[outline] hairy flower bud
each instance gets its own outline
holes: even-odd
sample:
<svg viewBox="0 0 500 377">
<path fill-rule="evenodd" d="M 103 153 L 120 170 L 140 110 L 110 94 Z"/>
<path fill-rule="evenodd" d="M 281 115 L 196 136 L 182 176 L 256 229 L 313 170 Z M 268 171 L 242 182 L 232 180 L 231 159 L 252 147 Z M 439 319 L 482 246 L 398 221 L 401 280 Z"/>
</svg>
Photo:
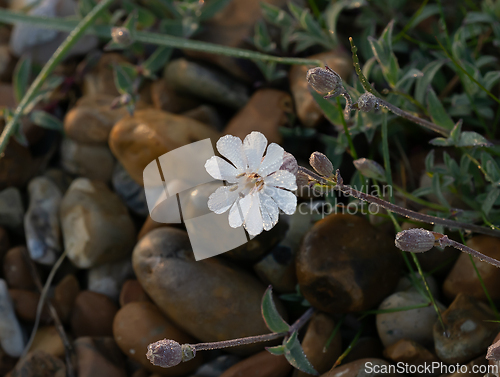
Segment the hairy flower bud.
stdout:
<svg viewBox="0 0 500 377">
<path fill-rule="evenodd" d="M 357 170 L 366 177 L 376 179 L 380 181 L 386 181 L 385 175 L 385 171 L 383 167 L 375 161 L 364 158 L 359 158 L 361 159 L 354 160 L 353 163 Z"/>
<path fill-rule="evenodd" d="M 128 28 L 124 27 L 113 27 L 111 31 L 111 35 L 113 42 L 125 46 L 132 44 L 133 40 L 132 41 L 132 36 Z"/>
<path fill-rule="evenodd" d="M 285 151 L 283 157 L 283 162 L 279 170 L 286 170 L 290 172 L 295 175 L 297 175 L 298 169 L 298 164 L 294 156 L 291 154 Z"/>
<path fill-rule="evenodd" d="M 402 250 L 410 252 L 417 253 L 425 252 L 429 250 L 435 245 L 436 239 L 435 234 L 439 234 L 420 228 L 414 228 L 397 233 L 395 240 L 395 246 Z"/>
<path fill-rule="evenodd" d="M 372 94 L 368 92 L 363 93 L 358 99 L 357 103 L 358 109 L 364 112 L 369 112 L 373 110 L 378 110 L 379 108 L 378 98 Z"/>
<path fill-rule="evenodd" d="M 179 364 L 182 360 L 182 349 L 181 345 L 177 342 L 169 339 L 164 339 L 148 345 L 148 350 L 146 355 L 152 364 L 165 368 L 171 367 Z"/>
<path fill-rule="evenodd" d="M 327 177 L 331 176 L 333 172 L 333 166 L 330 160 L 323 154 L 319 152 L 313 152 L 310 157 L 309 162 L 316 172 L 321 175 Z"/>
<path fill-rule="evenodd" d="M 306 77 L 308 82 L 314 90 L 321 94 L 325 94 L 329 97 L 334 97 L 340 95 L 344 90 L 341 77 L 334 71 L 328 67 L 325 68 L 317 67 L 308 70 Z"/>
</svg>

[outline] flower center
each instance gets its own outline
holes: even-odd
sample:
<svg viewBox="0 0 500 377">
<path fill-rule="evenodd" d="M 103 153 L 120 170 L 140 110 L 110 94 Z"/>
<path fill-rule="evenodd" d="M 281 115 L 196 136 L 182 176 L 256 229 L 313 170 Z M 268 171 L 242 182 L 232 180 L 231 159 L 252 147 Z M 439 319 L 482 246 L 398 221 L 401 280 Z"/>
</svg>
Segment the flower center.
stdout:
<svg viewBox="0 0 500 377">
<path fill-rule="evenodd" d="M 243 178 L 241 181 L 241 185 L 243 188 L 238 195 L 242 198 L 249 194 L 250 194 L 256 191 L 261 191 L 264 187 L 264 178 L 259 175 L 259 174 L 251 172 L 253 173 L 242 173 L 236 176 L 236 178 Z M 235 184 L 231 190 L 232 191 L 236 190 L 240 184 Z"/>
</svg>

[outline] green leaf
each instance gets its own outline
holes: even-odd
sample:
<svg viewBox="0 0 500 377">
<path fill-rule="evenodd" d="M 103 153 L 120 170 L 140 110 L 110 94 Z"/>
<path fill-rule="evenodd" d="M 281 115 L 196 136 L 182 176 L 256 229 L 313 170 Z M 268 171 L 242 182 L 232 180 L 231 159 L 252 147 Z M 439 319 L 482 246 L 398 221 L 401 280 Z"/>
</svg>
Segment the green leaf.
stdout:
<svg viewBox="0 0 500 377">
<path fill-rule="evenodd" d="M 493 86 L 497 84 L 500 80 L 500 71 L 488 71 L 484 76 L 482 81 L 484 86 L 487 90 L 491 90 Z"/>
<path fill-rule="evenodd" d="M 169 60 L 171 56 L 173 49 L 169 47 L 163 46 L 159 46 L 155 51 L 141 66 L 145 76 L 153 79 L 155 73 L 164 67 Z"/>
<path fill-rule="evenodd" d="M 44 111 L 34 111 L 30 114 L 30 118 L 33 123 L 41 127 L 62 132 L 64 131 L 64 127 L 62 122 L 54 116 Z"/>
<path fill-rule="evenodd" d="M 449 203 L 448 202 L 444 197 L 441 190 L 441 185 L 440 178 L 439 174 L 433 174 L 432 179 L 432 186 L 433 192 L 437 197 L 440 203 L 444 206 L 448 208 L 450 207 Z"/>
<path fill-rule="evenodd" d="M 456 145 L 460 147 L 486 146 L 492 146 L 492 143 L 490 142 L 481 135 L 475 132 L 469 131 L 464 131 L 460 136 L 460 140 Z"/>
<path fill-rule="evenodd" d="M 423 73 L 420 70 L 412 68 L 397 82 L 396 87 L 397 88 L 401 88 L 403 84 L 407 81 L 412 80 L 416 80 L 422 77 L 423 77 Z"/>
<path fill-rule="evenodd" d="M 301 8 L 297 5 L 290 1 L 287 4 L 289 9 L 296 21 L 300 22 L 301 17 L 302 13 L 306 11 L 306 9 Z"/>
<path fill-rule="evenodd" d="M 156 18 L 154 14 L 147 9 L 132 2 L 128 0 L 123 0 L 122 3 L 123 7 L 128 13 L 132 13 L 134 10 L 137 11 L 136 19 L 137 21 L 137 25 L 139 29 L 146 29 L 153 26 L 156 22 Z M 123 26 L 129 28 L 129 30 L 136 30 L 133 28 L 128 26 L 126 21 Z"/>
<path fill-rule="evenodd" d="M 133 82 L 137 75 L 137 72 L 134 66 L 128 63 L 121 63 L 119 64 L 115 64 L 113 68 L 114 70 L 114 79 L 116 87 L 120 94 L 132 94 L 134 90 L 133 89 Z"/>
<path fill-rule="evenodd" d="M 297 333 L 295 330 L 287 341 L 286 340 L 285 347 L 285 356 L 289 363 L 294 367 L 306 373 L 313 375 L 319 375 L 307 358 L 303 350 L 297 337 Z"/>
<path fill-rule="evenodd" d="M 488 153 L 483 151 L 481 154 L 481 164 L 489 175 L 485 178 L 492 183 L 496 182 L 500 180 L 500 169 L 498 165 L 492 156 Z M 488 176 L 491 177 L 492 180 L 488 179 Z"/>
<path fill-rule="evenodd" d="M 21 58 L 16 65 L 13 75 L 13 83 L 14 93 L 17 103 L 20 103 L 27 90 L 28 84 L 30 78 L 32 61 L 31 62 L 31 58 Z"/>
<path fill-rule="evenodd" d="M 500 189 L 498 188 L 493 188 L 487 195 L 486 199 L 485 200 L 482 204 L 481 208 L 485 215 L 488 215 L 498 197 L 500 193 Z"/>
<path fill-rule="evenodd" d="M 372 37 L 367 38 L 372 49 L 372 51 L 382 69 L 382 72 L 387 82 L 394 88 L 399 78 L 399 66 L 396 58 L 392 50 L 392 32 L 394 21 L 391 21 L 382 33 L 381 37 L 377 40 Z"/>
<path fill-rule="evenodd" d="M 284 10 L 277 7 L 268 3 L 262 2 L 260 4 L 263 16 L 265 20 L 274 25 L 279 26 L 283 28 L 286 27 L 290 27 L 293 23 L 292 18 Z"/>
<path fill-rule="evenodd" d="M 456 144 L 459 142 L 460 138 L 462 122 L 462 119 L 460 119 L 455 125 L 450 133 L 450 139 Z"/>
<path fill-rule="evenodd" d="M 448 146 L 452 146 L 453 144 L 453 142 L 449 139 L 441 137 L 437 137 L 439 138 L 435 138 L 429 141 L 429 144 L 436 146 L 443 146 L 441 147 Z"/>
<path fill-rule="evenodd" d="M 268 30 L 264 21 L 260 20 L 255 23 L 254 36 L 253 40 L 256 47 L 260 50 L 267 52 L 273 52 L 276 48 L 276 44 L 272 40 L 269 34 Z"/>
<path fill-rule="evenodd" d="M 214 16 L 225 7 L 229 4 L 231 0 L 213 0 L 209 1 L 205 1 L 201 9 L 201 15 L 199 16 L 199 20 L 202 21 L 212 18 Z"/>
<path fill-rule="evenodd" d="M 430 63 L 424 67 L 422 71 L 423 75 L 421 78 L 417 79 L 415 90 L 415 99 L 420 103 L 424 103 L 425 95 L 429 86 L 434 78 L 436 74 L 444 64 L 447 60 L 435 60 Z"/>
<path fill-rule="evenodd" d="M 425 159 L 425 167 L 427 172 L 429 172 L 433 170 L 434 164 L 435 151 L 433 148 L 428 154 Z"/>
<path fill-rule="evenodd" d="M 266 350 L 272 354 L 278 356 L 283 355 L 285 352 L 285 346 L 283 345 L 278 345 L 280 346 L 270 347 L 265 347 Z"/>
<path fill-rule="evenodd" d="M 324 115 L 329 122 L 333 124 L 342 124 L 341 113 L 338 109 L 337 104 L 328 99 L 324 99 L 322 95 L 318 93 L 314 90 L 310 89 L 310 92 L 319 106 Z"/>
<path fill-rule="evenodd" d="M 454 128 L 455 125 L 452 119 L 448 115 L 446 111 L 441 103 L 438 98 L 433 89 L 430 88 L 428 92 L 427 99 L 427 105 L 429 113 L 434 123 L 438 125 L 450 130 Z"/>
<path fill-rule="evenodd" d="M 290 326 L 285 322 L 277 310 L 273 300 L 272 293 L 272 288 L 273 287 L 269 286 L 266 291 L 263 297 L 261 307 L 262 315 L 267 326 L 272 332 L 280 333 L 289 331 Z"/>
</svg>

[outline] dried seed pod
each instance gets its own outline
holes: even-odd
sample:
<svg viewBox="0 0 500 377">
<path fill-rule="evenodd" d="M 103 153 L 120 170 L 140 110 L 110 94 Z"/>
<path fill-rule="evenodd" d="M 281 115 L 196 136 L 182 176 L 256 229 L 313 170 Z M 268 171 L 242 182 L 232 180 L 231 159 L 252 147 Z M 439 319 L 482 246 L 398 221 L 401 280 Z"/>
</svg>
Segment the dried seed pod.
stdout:
<svg viewBox="0 0 500 377">
<path fill-rule="evenodd" d="M 372 94 L 368 92 L 363 93 L 358 99 L 357 103 L 358 109 L 364 112 L 369 112 L 373 110 L 378 110 L 379 108 L 378 98 Z"/>
<path fill-rule="evenodd" d="M 417 253 L 425 252 L 431 249 L 435 244 L 436 240 L 435 233 L 421 228 L 416 228 L 407 230 L 397 233 L 395 240 L 395 246 L 402 250 L 410 252 Z"/>
<path fill-rule="evenodd" d="M 341 77 L 334 71 L 327 66 L 326 65 L 326 69 L 319 67 L 313 68 L 308 70 L 306 77 L 308 82 L 314 90 L 321 94 L 326 95 L 329 97 L 334 97 L 339 95 L 343 93 L 344 89 Z"/>
<path fill-rule="evenodd" d="M 125 46 L 131 45 L 133 41 L 132 36 L 129 29 L 124 27 L 113 27 L 111 31 L 111 35 L 113 42 Z"/>
<path fill-rule="evenodd" d="M 500 361 L 500 340 L 488 347 L 487 356 L 486 354 L 486 359 L 496 361 Z"/>
<path fill-rule="evenodd" d="M 286 170 L 290 172 L 295 175 L 297 175 L 298 169 L 298 164 L 294 156 L 291 154 L 285 151 L 283 157 L 283 162 L 279 170 Z"/>
<path fill-rule="evenodd" d="M 316 172 L 321 175 L 327 177 L 331 176 L 333 172 L 333 165 L 329 159 L 323 154 L 319 152 L 313 152 L 310 157 L 309 162 Z"/>
<path fill-rule="evenodd" d="M 171 367 L 176 365 L 183 361 L 183 351 L 181 346 L 178 342 L 168 339 L 164 339 L 148 345 L 148 350 L 146 355 L 148 359 L 153 364 L 165 368 Z"/>
</svg>

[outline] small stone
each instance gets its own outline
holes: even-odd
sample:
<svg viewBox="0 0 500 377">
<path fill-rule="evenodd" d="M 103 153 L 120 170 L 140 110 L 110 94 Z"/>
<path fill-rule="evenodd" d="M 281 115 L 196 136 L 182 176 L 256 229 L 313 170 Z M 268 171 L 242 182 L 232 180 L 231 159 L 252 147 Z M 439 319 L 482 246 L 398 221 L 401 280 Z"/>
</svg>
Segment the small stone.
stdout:
<svg viewBox="0 0 500 377">
<path fill-rule="evenodd" d="M 7 354 L 12 357 L 19 357 L 23 352 L 25 344 L 21 327 L 15 314 L 13 303 L 9 294 L 5 280 L 0 279 L 0 345 Z"/>
<path fill-rule="evenodd" d="M 8 376 L 8 372 L 9 372 L 14 369 L 15 366 L 18 359 L 11 356 L 9 356 L 0 346 L 0 375 L 3 376 Z"/>
<path fill-rule="evenodd" d="M 112 182 L 114 190 L 131 211 L 141 216 L 146 217 L 149 213 L 144 188 L 134 180 L 133 180 L 129 174 L 119 162 L 117 162 L 113 171 Z"/>
<path fill-rule="evenodd" d="M 486 294 L 468 254 L 462 252 L 443 284 L 443 291 L 445 295 L 449 300 L 453 300 L 459 293 L 462 293 L 480 300 L 487 301 Z M 486 262 L 483 262 L 474 257 L 475 265 L 492 300 L 496 300 L 500 299 L 500 269 Z M 494 237 L 481 235 L 473 237 L 467 241 L 467 245 L 477 251 L 495 259 L 500 259 L 500 240 Z"/>
<path fill-rule="evenodd" d="M 120 288 L 125 280 L 134 274 L 131 263 L 130 256 L 122 260 L 104 264 L 91 268 L 88 273 L 88 289 L 91 291 L 103 294 L 115 301 L 117 301 L 120 293 Z"/>
<path fill-rule="evenodd" d="M 432 353 L 424 347 L 416 342 L 406 339 L 402 339 L 384 350 L 384 356 L 397 364 L 400 363 L 404 363 L 415 367 L 417 371 L 420 370 L 424 371 L 425 365 L 431 365 L 437 361 L 439 364 L 439 359 Z M 420 376 L 433 376 L 438 373 L 423 373 L 416 373 Z"/>
<path fill-rule="evenodd" d="M 45 352 L 55 357 L 62 358 L 65 354 L 65 348 L 62 340 L 55 326 L 45 326 L 38 329 L 36 333 L 32 344 L 29 351 L 32 352 L 40 350 Z"/>
<path fill-rule="evenodd" d="M 462 377 L 464 374 L 468 377 L 495 377 L 498 373 L 483 373 L 486 369 L 487 363 L 483 354 L 468 363 L 464 365 L 459 365 L 459 368 L 455 366 L 457 371 L 454 373 L 448 375 L 447 377 Z"/>
<path fill-rule="evenodd" d="M 305 298 L 315 307 L 328 313 L 344 313 L 362 311 L 371 308 L 379 303 L 395 288 L 399 277 L 400 256 L 398 251 L 393 244 L 393 238 L 379 231 L 364 218 L 358 216 L 343 214 L 331 214 L 315 224 L 306 235 L 296 259 L 297 276 L 301 291 Z"/>
<path fill-rule="evenodd" d="M 40 294 L 36 292 L 22 289 L 9 289 L 9 293 L 13 302 L 16 314 L 18 318 L 29 323 L 34 323 L 36 318 L 37 308 L 40 298 Z M 49 324 L 52 320 L 50 313 L 47 306 L 45 305 L 40 318 L 41 324 Z"/>
<path fill-rule="evenodd" d="M 376 358 L 365 358 L 347 363 L 330 370 L 320 377 L 373 377 L 377 376 L 394 377 L 398 375 L 393 372 L 393 366 L 384 360 Z"/>
<path fill-rule="evenodd" d="M 31 180 L 28 188 L 30 199 L 30 203 L 24 218 L 24 226 L 28 249 L 33 260 L 41 264 L 50 265 L 54 264 L 58 255 L 62 250 L 59 216 L 59 208 L 62 197 L 61 193 L 57 186 L 48 178 L 41 176 Z"/>
<path fill-rule="evenodd" d="M 127 375 L 125 368 L 125 361 L 120 351 L 112 337 L 87 337 L 80 337 L 74 341 L 74 346 L 78 361 L 77 366 L 77 373 L 78 377 L 126 377 Z"/>
<path fill-rule="evenodd" d="M 119 298 L 119 302 L 121 307 L 122 307 L 129 303 L 134 302 L 149 302 L 150 300 L 146 293 L 140 284 L 137 280 L 130 279 L 130 280 L 125 281 L 122 287 Z"/>
<path fill-rule="evenodd" d="M 54 301 L 57 307 L 59 316 L 63 322 L 67 321 L 73 309 L 75 300 L 79 293 L 80 289 L 78 281 L 73 274 L 68 274 L 57 284 L 54 290 Z"/>
<path fill-rule="evenodd" d="M 280 143 L 282 139 L 279 129 L 288 123 L 288 118 L 287 114 L 293 113 L 293 106 L 291 97 L 288 93 L 279 90 L 266 88 L 257 90 L 246 104 L 229 122 L 223 133 L 239 137 L 243 140 L 245 137 L 253 131 L 257 131 L 263 133 L 267 138 L 269 143 Z"/>
<path fill-rule="evenodd" d="M 209 138 L 214 142 L 218 139 L 219 134 L 206 125 L 189 118 L 153 109 L 136 111 L 133 117 L 127 116 L 116 123 L 111 132 L 109 139 L 109 145 L 113 153 L 134 180 L 142 185 L 144 168 L 152 161 L 160 156 L 177 148 L 193 142 Z"/>
<path fill-rule="evenodd" d="M 0 226 L 0 265 L 3 264 L 3 260 L 5 255 L 10 248 L 10 240 L 7 232 L 4 228 Z"/>
<path fill-rule="evenodd" d="M 156 109 L 175 114 L 191 110 L 195 108 L 199 105 L 199 101 L 191 96 L 176 92 L 168 83 L 166 79 L 160 79 L 153 82 L 151 86 L 151 97 L 153 104 Z"/>
<path fill-rule="evenodd" d="M 82 291 L 77 295 L 71 317 L 71 327 L 75 337 L 88 336 L 112 336 L 112 329 L 113 319 L 118 310 L 115 304 L 107 296 L 97 293 L 89 291 Z"/>
<path fill-rule="evenodd" d="M 37 165 L 29 149 L 20 145 L 14 140 L 10 140 L 4 153 L 2 158 L 0 160 L 0 190 L 7 189 L 12 190 L 16 189 L 9 186 L 24 187 L 29 180 L 37 171 Z M 1 223 L 2 214 L 5 210 L 1 204 L 3 202 L 2 197 L 3 192 L 0 192 L 0 221 Z M 0 83 L 0 98 L 2 98 L 2 86 Z M 3 129 L 1 120 L 0 122 L 0 129 Z"/>
<path fill-rule="evenodd" d="M 447 310 L 442 313 L 442 317 L 444 325 L 444 330 L 439 322 L 436 322 L 433 329 L 435 348 L 438 357 L 443 361 L 450 364 L 459 363 L 464 363 L 482 354 L 492 342 L 499 330 L 499 323 L 491 322 L 495 317 L 494 313 L 485 303 L 478 301 L 472 297 L 459 293 Z"/>
<path fill-rule="evenodd" d="M 65 138 L 61 145 L 61 163 L 64 169 L 69 173 L 91 179 L 98 180 L 105 182 L 110 182 L 115 161 L 111 152 L 107 146 L 103 145 L 88 145 L 75 142 L 69 138 Z"/>
<path fill-rule="evenodd" d="M 261 261 L 254 265 L 254 270 L 261 280 L 267 284 L 272 285 L 274 290 L 279 293 L 294 292 L 297 281 L 295 270 L 295 256 L 290 247 L 279 244 L 272 249 L 270 253 L 265 256 Z"/>
<path fill-rule="evenodd" d="M 176 327 L 171 321 L 167 319 L 153 303 L 149 302 L 132 302 L 121 308 L 115 317 L 113 324 L 113 333 L 116 341 L 123 353 L 153 373 L 157 373 L 168 376 L 173 376 L 184 375 L 196 369 L 201 363 L 203 358 L 202 355 L 198 355 L 190 361 L 181 363 L 171 368 L 161 368 L 153 365 L 146 357 L 147 346 L 151 343 L 164 339 L 170 339 L 174 340 L 180 344 L 191 343 L 196 343 L 195 339 Z"/>
<path fill-rule="evenodd" d="M 361 336 L 358 340 L 353 346 L 347 356 L 342 360 L 343 364 L 346 364 L 359 359 L 368 358 L 383 358 L 383 346 L 378 336 Z"/>
<path fill-rule="evenodd" d="M 376 315 L 377 330 L 384 347 L 388 347 L 402 339 L 412 340 L 425 346 L 432 344 L 433 336 L 433 326 L 437 319 L 437 315 L 431 303 L 421 308 L 385 313 L 380 313 Z M 384 310 L 418 305 L 428 303 L 428 300 L 419 293 L 415 292 L 396 292 L 385 299 L 380 305 L 378 310 Z M 444 310 L 444 305 L 437 303 L 440 310 Z"/>
<path fill-rule="evenodd" d="M 319 106 L 310 92 L 310 87 L 306 77 L 308 67 L 304 65 L 294 65 L 290 70 L 289 76 L 290 86 L 293 96 L 297 115 L 303 125 L 307 127 L 315 127 L 324 117 L 323 113 Z M 309 59 L 321 60 L 337 73 L 345 80 L 349 79 L 353 69 L 350 55 L 341 48 L 335 50 L 318 54 L 309 57 Z"/>
<path fill-rule="evenodd" d="M 288 375 L 292 367 L 283 355 L 279 356 L 272 355 L 267 351 L 262 351 L 237 363 L 220 375 L 220 377 L 238 377 L 242 376 L 249 377 L 284 377 Z"/>
<path fill-rule="evenodd" d="M 396 287 L 395 292 L 418 292 L 417 287 L 412 283 L 412 279 L 410 277 L 410 273 L 400 278 Z M 434 277 L 426 274 L 425 279 L 434 298 L 439 296 L 439 290 L 438 286 Z M 422 290 L 426 290 L 422 276 L 418 272 L 414 272 L 414 279 L 417 284 L 419 284 Z"/>
<path fill-rule="evenodd" d="M 23 228 L 24 211 L 24 207 L 21 196 L 20 192 L 17 188 L 13 187 L 9 187 L 0 192 L 0 225 L 1 225 L 13 230 L 18 231 Z"/>
<path fill-rule="evenodd" d="M 63 194 L 67 191 L 72 181 L 72 179 L 69 174 L 68 174 L 59 168 L 50 168 L 45 170 L 43 176 L 48 178 L 58 187 L 59 191 Z"/>
<path fill-rule="evenodd" d="M 335 328 L 335 323 L 333 319 L 322 313 L 316 313 L 311 319 L 309 323 L 303 339 L 301 345 L 307 358 L 317 372 L 321 374 L 327 372 L 342 353 L 342 343 L 340 331 L 333 337 L 325 353 L 324 349 Z M 293 377 L 306 377 L 311 375 L 299 370 L 294 370 Z"/>
<path fill-rule="evenodd" d="M 180 58 L 171 62 L 165 67 L 164 78 L 173 89 L 179 92 L 189 94 L 193 96 L 198 97 L 210 102 L 227 106 L 236 109 L 243 107 L 248 100 L 248 92 L 245 86 L 223 72 L 222 71 L 211 68 Z"/>
<path fill-rule="evenodd" d="M 39 349 L 38 351 L 30 352 L 18 363 L 11 373 L 11 377 L 66 377 L 66 368 L 64 362 L 57 358 Z"/>
<path fill-rule="evenodd" d="M 222 131 L 223 126 L 222 121 L 215 107 L 208 105 L 201 105 L 193 109 L 182 113 L 182 115 L 198 121 L 202 123 L 206 124 L 210 126 L 215 130 Z"/>
<path fill-rule="evenodd" d="M 260 304 L 266 288 L 262 283 L 244 271 L 231 267 L 215 257 L 196 262 L 192 251 L 187 233 L 181 230 L 169 227 L 152 230 L 138 242 L 133 253 L 133 266 L 138 280 L 151 298 L 165 314 L 189 333 L 203 342 L 217 341 L 269 333 L 260 313 Z M 262 349 L 260 343 L 242 347 L 230 348 L 227 352 L 247 354 Z M 277 308 L 286 316 L 280 302 L 276 300 Z"/>
<path fill-rule="evenodd" d="M 220 377 L 222 373 L 235 364 L 240 361 L 240 357 L 234 355 L 224 354 L 206 363 L 196 370 L 195 374 L 189 376 L 192 377 Z"/>
<path fill-rule="evenodd" d="M 85 97 L 93 97 L 100 94 L 109 95 L 114 98 L 120 95 L 116 87 L 114 80 L 113 66 L 122 63 L 126 63 L 127 61 L 123 55 L 119 53 L 103 53 L 100 57 L 95 67 L 87 73 L 83 75 L 83 85 L 82 92 Z"/>
<path fill-rule="evenodd" d="M 6 254 L 3 261 L 3 267 L 4 277 L 8 284 L 9 288 L 25 289 L 30 290 L 36 287 L 31 271 L 25 257 L 28 253 L 24 246 L 19 246 L 9 250 Z"/>
<path fill-rule="evenodd" d="M 132 249 L 135 242 L 135 231 L 134 226 L 127 210 L 116 194 L 110 191 L 103 182 L 90 180 L 85 178 L 79 178 L 73 181 L 62 201 L 60 213 L 65 247 L 69 259 L 79 268 L 87 268 L 120 259 L 128 255 Z"/>
<path fill-rule="evenodd" d="M 9 46 L 3 43 L 0 47 L 0 80 L 4 81 L 8 81 L 12 76 L 14 70 L 15 64 L 15 60 L 10 52 Z"/>
<path fill-rule="evenodd" d="M 111 104 L 115 97 L 108 94 L 97 93 L 94 95 L 89 95 L 81 97 L 72 109 L 68 111 L 64 119 L 64 129 L 67 136 L 77 143 L 88 144 L 103 144 L 107 143 L 110 132 L 115 123 L 128 114 L 126 108 L 111 109 Z"/>
</svg>

